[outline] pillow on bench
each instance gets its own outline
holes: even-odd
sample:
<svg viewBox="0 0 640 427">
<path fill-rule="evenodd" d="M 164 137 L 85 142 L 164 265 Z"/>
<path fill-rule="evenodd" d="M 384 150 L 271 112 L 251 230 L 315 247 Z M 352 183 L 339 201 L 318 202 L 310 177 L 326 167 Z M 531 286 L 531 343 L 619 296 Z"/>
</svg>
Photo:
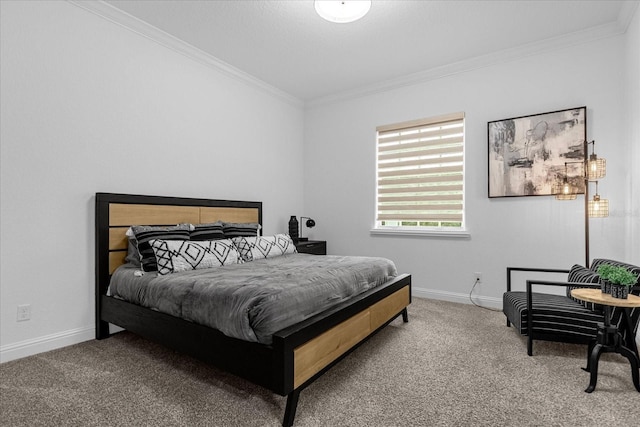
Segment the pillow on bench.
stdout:
<svg viewBox="0 0 640 427">
<path fill-rule="evenodd" d="M 570 282 L 584 283 L 595 284 L 599 283 L 600 276 L 595 271 L 576 264 L 571 267 L 567 281 Z M 590 302 L 580 300 L 571 296 L 571 290 L 580 288 L 580 286 L 566 286 L 566 296 L 583 305 L 584 307 L 593 311 L 600 311 L 601 307 L 600 305 Z"/>
</svg>

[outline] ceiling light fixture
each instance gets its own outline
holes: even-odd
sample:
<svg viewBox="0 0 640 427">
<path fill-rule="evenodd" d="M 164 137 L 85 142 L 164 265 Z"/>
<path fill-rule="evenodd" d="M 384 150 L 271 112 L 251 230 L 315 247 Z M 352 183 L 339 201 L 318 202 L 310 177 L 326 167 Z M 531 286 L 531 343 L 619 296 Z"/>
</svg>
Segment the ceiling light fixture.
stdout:
<svg viewBox="0 0 640 427">
<path fill-rule="evenodd" d="M 314 1 L 316 13 L 323 18 L 328 21 L 336 23 L 346 23 L 353 22 L 365 16 L 369 11 L 371 7 L 371 0 L 352 0 L 348 1 L 322 0 L 318 0 Z"/>
</svg>

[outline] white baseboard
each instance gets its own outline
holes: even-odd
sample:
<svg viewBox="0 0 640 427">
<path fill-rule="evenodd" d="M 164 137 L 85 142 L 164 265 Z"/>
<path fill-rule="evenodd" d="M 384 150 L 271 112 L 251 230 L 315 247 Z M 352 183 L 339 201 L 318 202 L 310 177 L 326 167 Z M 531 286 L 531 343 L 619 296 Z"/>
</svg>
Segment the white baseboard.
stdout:
<svg viewBox="0 0 640 427">
<path fill-rule="evenodd" d="M 412 286 L 412 295 L 419 298 L 435 299 L 466 304 L 472 304 L 468 293 L 457 293 L 445 291 L 422 288 Z M 502 310 L 502 299 L 500 298 L 481 296 L 473 295 L 473 301 L 478 305 L 485 307 Z"/>
<path fill-rule="evenodd" d="M 58 333 L 10 344 L 0 347 L 0 363 L 2 363 L 21 358 L 52 350 L 84 342 L 95 338 L 95 326 L 79 328 Z"/>
</svg>

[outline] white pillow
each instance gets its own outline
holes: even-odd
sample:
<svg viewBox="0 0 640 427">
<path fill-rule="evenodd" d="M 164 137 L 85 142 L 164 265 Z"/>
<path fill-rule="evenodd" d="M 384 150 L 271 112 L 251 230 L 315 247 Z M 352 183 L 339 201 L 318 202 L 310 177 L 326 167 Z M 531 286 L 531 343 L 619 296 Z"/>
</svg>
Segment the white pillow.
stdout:
<svg viewBox="0 0 640 427">
<path fill-rule="evenodd" d="M 234 243 L 229 239 L 206 241 L 172 240 L 166 240 L 154 239 L 149 242 L 152 249 L 155 255 L 158 268 L 158 274 L 163 275 L 183 271 L 210 268 L 233 264 L 237 264 L 243 262 Z"/>
<path fill-rule="evenodd" d="M 241 237 L 236 237 L 232 239 L 237 248 L 243 261 L 247 262 L 258 259 L 270 258 L 287 254 L 296 253 L 296 248 L 294 243 L 288 234 L 277 234 L 273 236 Z"/>
</svg>

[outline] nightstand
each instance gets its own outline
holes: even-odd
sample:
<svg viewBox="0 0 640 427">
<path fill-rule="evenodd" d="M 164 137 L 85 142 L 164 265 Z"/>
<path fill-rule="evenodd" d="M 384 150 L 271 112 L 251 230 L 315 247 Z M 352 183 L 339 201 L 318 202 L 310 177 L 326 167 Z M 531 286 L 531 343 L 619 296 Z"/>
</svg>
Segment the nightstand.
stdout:
<svg viewBox="0 0 640 427">
<path fill-rule="evenodd" d="M 326 255 L 326 241 L 309 240 L 307 241 L 300 241 L 295 244 L 296 248 L 299 253 L 304 253 L 318 255 Z"/>
</svg>

